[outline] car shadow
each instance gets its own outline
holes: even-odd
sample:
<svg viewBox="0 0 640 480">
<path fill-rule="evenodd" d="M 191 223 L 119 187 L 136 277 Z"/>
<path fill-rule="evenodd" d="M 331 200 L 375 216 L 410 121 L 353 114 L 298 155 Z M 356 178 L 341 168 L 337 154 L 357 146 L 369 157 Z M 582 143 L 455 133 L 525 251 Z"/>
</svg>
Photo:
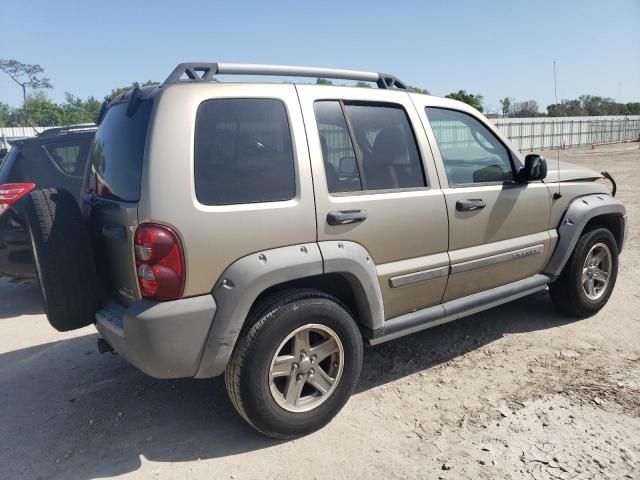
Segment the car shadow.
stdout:
<svg viewBox="0 0 640 480">
<path fill-rule="evenodd" d="M 119 356 L 98 355 L 95 346 L 97 335 L 91 334 L 0 354 L 0 462 L 7 478 L 56 478 L 75 479 L 104 478 L 135 471 L 142 466 L 142 457 L 155 462 L 181 462 L 222 457 L 272 447 L 280 443 L 257 433 L 236 414 L 227 398 L 222 378 L 207 380 L 156 380 L 141 373 Z M 505 334 L 552 328 L 572 321 L 555 313 L 547 295 L 539 294 L 450 324 L 444 325 L 365 350 L 364 364 L 358 393 L 432 367 L 499 339 Z"/>
<path fill-rule="evenodd" d="M 6 278 L 0 278 L 0 319 L 16 317 L 22 315 L 35 315 L 44 313 L 38 283 L 33 280 L 22 282 Z"/>
</svg>

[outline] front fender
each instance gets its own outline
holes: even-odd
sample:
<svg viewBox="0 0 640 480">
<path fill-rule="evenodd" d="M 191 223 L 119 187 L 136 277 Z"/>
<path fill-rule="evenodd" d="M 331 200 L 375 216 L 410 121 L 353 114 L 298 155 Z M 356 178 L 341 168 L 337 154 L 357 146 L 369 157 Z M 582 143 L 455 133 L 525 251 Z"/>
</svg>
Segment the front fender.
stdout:
<svg viewBox="0 0 640 480">
<path fill-rule="evenodd" d="M 558 277 L 571 255 L 579 238 L 588 222 L 592 219 L 600 216 L 613 214 L 620 217 L 621 221 L 626 223 L 626 209 L 620 201 L 607 194 L 591 194 L 574 199 L 569 205 L 558 227 L 558 241 L 554 252 L 546 268 L 544 273 L 554 279 Z M 625 227 L 623 224 L 621 232 L 624 236 Z M 619 246 L 621 251 L 623 241 L 621 240 Z"/>
</svg>

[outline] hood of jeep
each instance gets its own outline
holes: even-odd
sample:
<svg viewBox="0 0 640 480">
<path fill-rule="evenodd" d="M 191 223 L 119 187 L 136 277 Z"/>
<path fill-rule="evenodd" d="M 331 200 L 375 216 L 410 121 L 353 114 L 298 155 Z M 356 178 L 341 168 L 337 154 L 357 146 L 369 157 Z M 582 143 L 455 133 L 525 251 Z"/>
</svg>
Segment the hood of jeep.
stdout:
<svg viewBox="0 0 640 480">
<path fill-rule="evenodd" d="M 548 172 L 545 181 L 548 182 L 554 182 L 558 181 L 558 172 L 559 174 L 559 181 L 564 182 L 580 180 L 594 180 L 604 177 L 596 171 L 580 166 L 566 162 L 560 162 L 558 171 L 558 162 L 551 159 L 547 159 Z"/>
</svg>

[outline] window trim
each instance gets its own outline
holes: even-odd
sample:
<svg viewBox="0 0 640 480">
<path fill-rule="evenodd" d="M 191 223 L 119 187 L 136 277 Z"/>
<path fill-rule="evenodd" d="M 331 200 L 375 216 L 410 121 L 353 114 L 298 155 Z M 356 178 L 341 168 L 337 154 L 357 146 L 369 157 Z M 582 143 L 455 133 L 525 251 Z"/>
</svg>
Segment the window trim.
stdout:
<svg viewBox="0 0 640 480">
<path fill-rule="evenodd" d="M 295 203 L 300 198 L 301 192 L 299 169 L 299 159 L 297 154 L 296 145 L 297 141 L 294 132 L 289 107 L 284 98 L 272 96 L 262 96 L 258 97 L 250 96 L 219 96 L 221 97 L 205 98 L 197 104 L 193 118 L 192 143 L 193 147 L 191 167 L 191 183 L 193 190 L 193 198 L 199 208 L 212 211 L 225 210 L 245 209 L 253 206 L 255 209 L 268 208 L 277 208 Z M 293 161 L 294 187 L 293 195 L 288 199 L 264 201 L 259 201 L 239 203 L 217 204 L 212 204 L 202 203 L 198 197 L 196 185 L 196 135 L 198 120 L 198 112 L 201 106 L 207 102 L 219 100 L 273 100 L 279 102 L 284 108 L 289 134 Z"/>
<path fill-rule="evenodd" d="M 467 188 L 475 186 L 491 186 L 502 185 L 506 186 L 520 184 L 515 180 L 517 177 L 517 171 L 513 153 L 507 144 L 492 131 L 483 120 L 465 111 L 453 108 L 436 106 L 424 105 L 424 113 L 434 138 L 447 181 L 448 188 Z M 492 136 L 496 140 L 504 147 L 507 153 L 513 176 L 513 180 L 509 180 L 489 182 L 476 182 L 452 184 L 449 179 L 446 168 L 444 159 L 443 159 L 440 146 L 427 111 L 429 109 L 447 110 L 465 115 L 479 122 Z"/>
<path fill-rule="evenodd" d="M 322 102 L 338 102 L 347 127 L 347 128 L 359 171 L 361 190 L 341 192 L 329 192 L 325 165 L 325 182 L 329 196 L 338 197 L 342 198 L 351 196 L 392 194 L 399 192 L 424 191 L 432 188 L 418 140 L 413 123 L 404 105 L 400 103 L 386 101 L 364 100 L 353 100 L 341 98 L 317 98 L 313 100 L 314 112 L 314 116 L 316 123 L 316 135 L 320 136 L 317 119 L 315 112 L 315 104 Z M 404 114 L 410 129 L 413 140 L 415 145 L 420 167 L 422 172 L 423 186 L 411 187 L 403 187 L 388 189 L 377 189 L 371 190 L 365 188 L 366 182 L 363 177 L 363 165 L 360 156 L 357 151 L 355 136 L 351 122 L 344 108 L 345 105 L 380 107 L 393 108 L 401 110 Z M 326 159 L 322 158 L 324 167 L 325 160 Z"/>
</svg>

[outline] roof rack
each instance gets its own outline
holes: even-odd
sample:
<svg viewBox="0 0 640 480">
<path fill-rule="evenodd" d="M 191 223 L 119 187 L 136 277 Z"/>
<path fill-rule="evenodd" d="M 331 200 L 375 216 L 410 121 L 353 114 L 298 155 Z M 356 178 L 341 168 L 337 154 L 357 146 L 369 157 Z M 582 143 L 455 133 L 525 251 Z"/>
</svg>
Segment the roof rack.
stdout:
<svg viewBox="0 0 640 480">
<path fill-rule="evenodd" d="M 202 82 L 211 81 L 216 74 L 233 75 L 253 75 L 276 76 L 307 77 L 339 79 L 375 82 L 380 89 L 397 89 L 406 90 L 408 86 L 393 75 L 373 72 L 324 68 L 277 65 L 249 64 L 223 63 L 203 63 L 194 62 L 178 64 L 162 85 L 174 84 L 186 82 Z"/>
<path fill-rule="evenodd" d="M 38 138 L 46 138 L 53 137 L 58 135 L 65 134 L 73 132 L 78 132 L 93 131 L 97 129 L 97 125 L 93 124 L 79 124 L 63 127 L 56 127 L 45 130 L 38 134 Z"/>
</svg>

